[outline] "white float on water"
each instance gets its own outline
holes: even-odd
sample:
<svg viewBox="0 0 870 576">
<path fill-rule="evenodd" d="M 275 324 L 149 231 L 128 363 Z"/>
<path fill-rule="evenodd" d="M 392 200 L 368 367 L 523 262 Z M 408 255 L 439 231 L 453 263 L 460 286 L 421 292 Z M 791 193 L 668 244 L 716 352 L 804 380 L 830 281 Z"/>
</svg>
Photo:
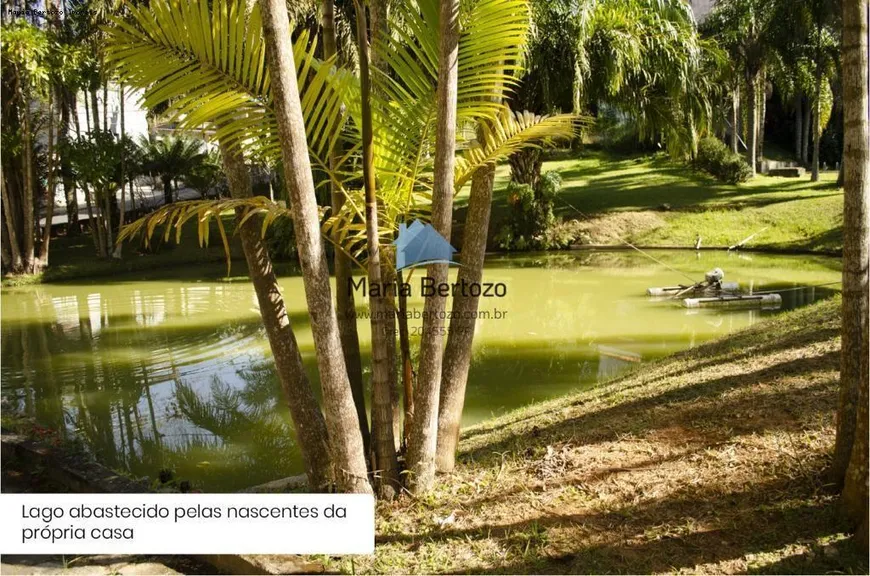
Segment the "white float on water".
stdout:
<svg viewBox="0 0 870 576">
<path fill-rule="evenodd" d="M 750 307 L 771 308 L 773 309 L 781 307 L 782 301 L 780 294 L 773 293 L 771 294 L 747 295 L 726 296 L 705 298 L 686 298 L 682 300 L 682 305 L 686 308 L 719 307 Z"/>
</svg>

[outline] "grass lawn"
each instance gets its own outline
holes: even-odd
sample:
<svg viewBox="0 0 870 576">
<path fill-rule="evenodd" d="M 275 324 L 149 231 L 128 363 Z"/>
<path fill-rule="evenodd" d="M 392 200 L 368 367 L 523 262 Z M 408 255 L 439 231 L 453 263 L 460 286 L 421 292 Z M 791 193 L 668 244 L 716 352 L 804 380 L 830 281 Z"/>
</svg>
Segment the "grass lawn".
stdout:
<svg viewBox="0 0 870 576">
<path fill-rule="evenodd" d="M 769 319 L 735 335 L 662 359 L 597 388 L 523 409 L 463 431 L 457 470 L 440 478 L 432 495 L 378 505 L 376 555 L 330 561 L 328 568 L 359 573 L 640 573 L 663 572 L 704 573 L 867 573 L 867 558 L 854 552 L 838 512 L 837 498 L 824 483 L 823 474 L 833 447 L 839 359 L 839 298 Z"/>
<path fill-rule="evenodd" d="M 121 259 L 97 258 L 92 238 L 89 234 L 69 237 L 63 236 L 52 238 L 49 255 L 50 266 L 40 275 L 20 277 L 8 276 L 3 279 L 3 286 L 43 282 L 52 282 L 111 276 L 134 272 L 140 277 L 167 275 L 178 277 L 184 266 L 209 264 L 214 266 L 216 279 L 226 276 L 226 265 L 225 254 L 216 224 L 211 221 L 210 242 L 207 247 L 200 247 L 195 222 L 186 224 L 183 228 L 181 242 L 176 245 L 174 229 L 169 240 L 163 243 L 161 228 L 157 230 L 152 238 L 150 251 L 138 240 L 125 242 Z M 224 225 L 228 235 L 233 261 L 231 274 L 246 273 L 246 267 L 239 240 L 233 233 L 235 220 L 233 216 L 223 216 Z"/>
<path fill-rule="evenodd" d="M 730 246 L 753 234 L 758 233 L 746 246 L 750 248 L 836 252 L 842 249 L 842 190 L 835 186 L 837 172 L 823 172 L 819 183 L 811 183 L 808 176 L 797 179 L 759 175 L 750 182 L 739 185 L 724 184 L 681 163 L 672 161 L 662 154 L 632 157 L 620 157 L 597 151 L 588 151 L 576 158 L 557 159 L 545 163 L 544 170 L 556 170 L 563 176 L 563 188 L 556 208 L 557 214 L 566 219 L 579 219 L 592 244 L 620 244 L 614 233 L 632 242 L 645 245 L 693 247 L 699 234 L 704 246 Z M 504 189 L 509 179 L 509 169 L 506 165 L 498 167 L 491 229 L 495 232 L 508 210 Z M 467 189 L 456 200 L 462 207 L 467 201 Z M 459 209 L 456 220 L 459 227 L 464 220 L 464 209 Z"/>
</svg>

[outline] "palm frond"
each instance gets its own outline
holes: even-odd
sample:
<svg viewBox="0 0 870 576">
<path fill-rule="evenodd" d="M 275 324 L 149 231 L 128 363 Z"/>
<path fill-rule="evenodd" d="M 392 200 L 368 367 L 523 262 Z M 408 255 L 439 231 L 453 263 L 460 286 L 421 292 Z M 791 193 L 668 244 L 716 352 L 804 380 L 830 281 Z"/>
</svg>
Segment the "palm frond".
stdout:
<svg viewBox="0 0 870 576">
<path fill-rule="evenodd" d="M 168 104 L 167 116 L 180 130 L 192 130 L 208 124 L 216 127 L 215 137 L 232 146 L 239 146 L 275 162 L 280 161 L 280 145 L 272 103 L 259 8 L 255 3 L 249 11 L 245 0 L 230 0 L 212 5 L 208 0 L 173 1 L 154 0 L 147 5 L 131 7 L 129 18 L 115 17 L 105 29 L 107 37 L 107 62 L 114 67 L 127 84 L 144 89 L 144 106 L 151 108 L 164 103 Z M 338 70 L 329 62 L 321 63 L 314 56 L 317 44 L 302 33 L 293 45 L 310 153 L 315 165 L 335 178 L 341 177 L 329 172 L 326 152 L 344 132 L 346 116 L 334 113 L 358 91 L 358 84 L 349 72 Z"/>
<path fill-rule="evenodd" d="M 277 219 L 282 217 L 291 218 L 290 210 L 262 196 L 255 196 L 250 198 L 240 199 L 198 200 L 177 202 L 163 206 L 151 213 L 123 227 L 117 238 L 117 242 L 128 241 L 141 234 L 143 243 L 148 247 L 157 229 L 161 228 L 164 241 L 169 241 L 174 229 L 176 242 L 180 242 L 183 226 L 190 221 L 196 221 L 198 238 L 200 246 L 209 245 L 210 225 L 213 218 L 219 232 L 225 253 L 228 276 L 231 269 L 231 255 L 228 236 L 221 216 L 226 212 L 235 213 L 238 208 L 241 216 L 237 221 L 237 228 L 256 215 L 263 215 L 261 234 L 264 235 L 269 226 Z"/>
<path fill-rule="evenodd" d="M 460 190 L 478 168 L 484 165 L 504 160 L 519 149 L 531 147 L 542 147 L 552 145 L 559 141 L 569 140 L 575 136 L 580 127 L 588 125 L 590 121 L 588 117 L 571 114 L 561 114 L 549 116 L 536 115 L 530 112 L 512 112 L 508 107 L 504 107 L 495 122 L 482 122 L 484 141 L 468 148 L 457 158 L 455 176 L 455 190 Z"/>
</svg>

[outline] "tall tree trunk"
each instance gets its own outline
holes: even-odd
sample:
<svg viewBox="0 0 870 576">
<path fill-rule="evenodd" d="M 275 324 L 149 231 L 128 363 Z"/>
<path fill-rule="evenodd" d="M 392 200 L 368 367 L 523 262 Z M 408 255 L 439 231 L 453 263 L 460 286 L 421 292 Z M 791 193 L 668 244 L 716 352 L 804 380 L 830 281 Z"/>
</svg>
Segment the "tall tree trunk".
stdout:
<svg viewBox="0 0 870 576">
<path fill-rule="evenodd" d="M 836 441 L 832 466 L 832 480 L 839 486 L 846 479 L 851 491 L 863 489 L 863 507 L 867 505 L 866 428 L 868 332 L 868 272 L 868 261 L 870 257 L 870 228 L 868 224 L 868 204 L 870 200 L 870 153 L 868 107 L 868 81 L 867 0 L 843 0 L 842 75 L 844 114 L 844 205 L 843 228 L 843 300 L 841 342 L 841 369 Z M 864 451 L 863 478 L 858 482 L 863 488 L 848 478 L 847 469 L 855 451 L 855 436 L 862 427 L 863 445 L 856 448 Z M 860 402 L 864 402 L 863 422 L 857 423 Z M 865 397 L 860 400 L 860 391 L 863 386 Z"/>
<path fill-rule="evenodd" d="M 757 128 L 758 132 L 757 137 L 757 151 L 756 156 L 759 161 L 763 160 L 764 143 L 765 135 L 766 111 L 766 74 L 762 71 L 758 79 L 759 88 L 757 92 L 758 102 L 758 110 L 759 120 Z"/>
<path fill-rule="evenodd" d="M 43 202 L 45 213 L 45 225 L 39 251 L 38 266 L 42 269 L 48 265 L 49 252 L 53 215 L 55 206 L 56 164 L 56 150 L 54 129 L 55 123 L 55 88 L 50 86 L 48 100 L 47 147 L 47 168 L 48 172 L 47 185 Z"/>
<path fill-rule="evenodd" d="M 409 486 L 413 493 L 427 492 L 434 484 L 438 417 L 442 369 L 443 319 L 447 298 L 436 294 L 425 298 L 421 343 L 419 375 L 414 398 L 414 415 L 407 455 L 409 471 Z M 434 166 L 432 213 L 432 225 L 448 242 L 451 234 L 454 179 L 459 27 L 458 15 L 459 0 L 440 0 L 439 36 L 440 40 L 437 94 L 437 124 Z M 427 275 L 433 279 L 436 286 L 447 281 L 448 264 L 432 264 L 427 267 Z"/>
<path fill-rule="evenodd" d="M 25 90 L 20 89 L 20 78 L 18 78 L 22 118 L 22 133 L 24 184 L 22 204 L 23 226 L 22 264 L 24 272 L 29 274 L 34 272 L 34 261 L 35 257 L 34 244 L 34 182 L 33 148 L 30 115 L 30 100 L 29 93 Z"/>
<path fill-rule="evenodd" d="M 794 97 L 795 120 L 794 141 L 795 158 L 799 160 L 801 156 L 802 144 L 801 140 L 803 128 L 802 127 L 803 116 L 802 103 L 803 98 L 800 91 L 796 91 Z"/>
<path fill-rule="evenodd" d="M 297 342 L 273 268 L 267 248 L 261 236 L 261 217 L 253 216 L 238 229 L 240 238 L 274 360 L 279 380 L 290 410 L 303 458 L 310 487 L 318 492 L 327 489 L 332 481 L 332 473 L 326 424 L 311 387 Z M 235 199 L 252 197 L 250 173 L 238 148 L 231 148 L 221 143 L 220 150 L 231 196 Z M 240 208 L 237 212 L 237 222 L 243 218 L 243 212 Z"/>
<path fill-rule="evenodd" d="M 10 265 L 12 271 L 17 273 L 21 271 L 23 267 L 23 261 L 20 249 L 20 245 L 13 214 L 13 209 L 7 192 L 5 175 L 0 175 L 0 199 L 2 199 L 2 208 L 6 232 L 8 236 L 8 245 L 10 249 L 11 262 Z M 5 236 L 0 242 L 7 239 Z"/>
<path fill-rule="evenodd" d="M 818 26 L 817 33 L 817 38 L 816 57 L 814 98 L 813 127 L 813 147 L 812 166 L 811 181 L 816 183 L 819 179 L 819 166 L 820 144 L 822 127 L 820 122 L 821 114 L 821 98 L 822 76 L 821 51 L 821 25 Z"/>
<path fill-rule="evenodd" d="M 448 472 L 454 469 L 456 449 L 458 442 L 467 381 L 472 354 L 472 348 L 479 297 L 468 294 L 457 294 L 453 300 L 450 328 L 444 356 L 444 366 L 441 384 L 437 447 L 437 464 L 440 471 Z M 473 175 L 461 255 L 462 266 L 459 268 L 457 282 L 470 285 L 481 282 L 490 216 L 495 168 L 495 164 L 487 164 L 477 169 Z M 480 134 L 478 140 L 484 142 Z"/>
<path fill-rule="evenodd" d="M 381 267 L 381 252 L 378 223 L 378 210 L 373 151 L 373 141 L 369 67 L 369 50 L 365 7 L 359 2 L 355 2 L 360 72 L 362 115 L 362 159 L 366 206 L 366 232 L 368 255 L 368 278 L 370 285 L 378 289 L 370 291 L 372 368 L 372 447 L 374 456 L 372 466 L 376 473 L 379 496 L 389 499 L 395 496 L 400 486 L 399 473 L 393 433 L 393 414 L 391 394 L 391 374 L 394 370 L 395 357 L 390 355 L 389 339 L 395 340 L 394 334 L 388 332 L 391 323 L 387 317 L 395 313 L 388 303 L 384 293 L 388 288 Z"/>
<path fill-rule="evenodd" d="M 732 120 L 730 144 L 732 152 L 736 155 L 739 151 L 739 129 L 740 109 L 739 111 L 740 98 L 739 81 L 732 92 Z"/>
<path fill-rule="evenodd" d="M 69 89 L 65 87 L 59 87 L 60 123 L 58 137 L 58 145 L 60 156 L 60 168 L 66 202 L 67 224 L 67 236 L 77 235 L 80 231 L 80 227 L 78 219 L 78 205 L 76 193 L 76 188 L 68 155 L 68 151 L 70 124 L 70 115 L 76 113 L 74 101 L 71 97 Z"/>
<path fill-rule="evenodd" d="M 757 94 L 757 76 L 749 73 L 746 84 L 747 88 L 748 122 L 749 124 L 747 132 L 748 141 L 746 142 L 747 150 L 747 161 L 750 166 L 752 176 L 756 175 L 757 155 L 758 117 Z"/>
<path fill-rule="evenodd" d="M 812 107 L 809 98 L 806 98 L 804 104 L 804 119 L 802 123 L 802 127 L 803 133 L 801 141 L 801 162 L 805 167 L 809 167 L 809 146 L 811 137 L 812 117 Z"/>
<path fill-rule="evenodd" d="M 103 128 L 106 132 L 110 130 L 108 119 L 108 86 L 107 79 L 104 78 L 102 85 L 103 99 Z M 101 58 L 101 70 L 105 68 Z"/>
<path fill-rule="evenodd" d="M 410 347 L 410 337 L 408 323 L 407 294 L 400 290 L 398 297 L 398 310 L 397 319 L 399 338 L 400 361 L 403 387 L 403 416 L 402 445 L 407 446 L 411 430 L 411 423 L 413 419 L 413 368 Z M 397 271 L 397 281 L 400 286 L 405 282 L 401 271 Z"/>
<path fill-rule="evenodd" d="M 396 369 L 396 318 L 394 314 L 389 314 L 384 327 L 385 341 L 390 369 L 390 392 L 392 415 L 393 437 L 396 441 L 394 449 L 398 449 L 402 446 L 400 440 L 402 432 L 401 424 L 403 412 L 399 405 L 398 379 Z M 369 29 L 369 47 L 389 37 L 388 20 L 388 0 L 370 0 L 368 4 L 370 20 Z M 370 67 L 384 74 L 389 75 L 389 69 L 378 51 L 369 50 Z M 383 280 L 391 285 L 396 279 L 393 273 L 394 267 L 388 262 L 382 260 Z M 396 309 L 395 294 L 389 293 L 386 297 L 385 305 L 394 313 Z M 370 82 L 370 90 L 377 95 L 379 88 Z"/>
<path fill-rule="evenodd" d="M 361 356 L 356 314 L 355 297 L 350 285 L 353 269 L 352 260 L 341 250 L 336 248 L 334 252 L 334 267 L 336 282 L 336 311 L 343 352 L 366 454 L 370 454 L 370 436 L 366 408 Z M 337 55 L 336 47 L 334 14 L 334 0 L 322 0 L 322 20 L 324 57 L 328 59 Z M 338 214 L 346 200 L 343 190 L 333 182 L 330 182 L 331 192 L 331 208 L 333 214 Z M 337 168 L 340 152 L 337 145 L 329 151 L 329 164 L 331 171 Z"/>
<path fill-rule="evenodd" d="M 120 232 L 124 226 L 125 222 L 126 206 L 126 169 L 125 122 L 124 89 L 123 82 L 120 82 L 118 88 L 119 92 L 120 134 L 121 149 L 120 168 L 120 182 L 121 194 L 119 215 L 118 230 Z M 122 251 L 123 243 L 118 241 L 113 254 L 113 258 L 120 259 L 122 256 Z"/>
<path fill-rule="evenodd" d="M 345 492 L 371 493 L 364 453 L 364 447 L 343 355 L 335 311 L 330 293 L 329 272 L 320 234 L 319 217 L 296 75 L 287 7 L 283 0 L 260 0 L 267 61 L 272 82 L 273 100 L 281 145 L 285 179 L 290 195 L 290 204 L 320 375 L 329 436 L 338 489 Z"/>
</svg>

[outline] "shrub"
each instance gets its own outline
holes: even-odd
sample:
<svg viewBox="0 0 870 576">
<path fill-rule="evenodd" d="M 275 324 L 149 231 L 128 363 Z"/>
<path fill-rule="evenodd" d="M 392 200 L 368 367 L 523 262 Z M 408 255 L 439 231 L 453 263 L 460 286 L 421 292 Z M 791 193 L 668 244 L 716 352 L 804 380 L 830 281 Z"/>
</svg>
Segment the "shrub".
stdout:
<svg viewBox="0 0 870 576">
<path fill-rule="evenodd" d="M 568 246 L 573 239 L 567 238 L 553 212 L 553 206 L 561 186 L 561 176 L 553 170 L 542 175 L 535 189 L 529 185 L 512 182 L 507 186 L 507 199 L 511 210 L 500 228 L 494 239 L 499 248 L 507 250 L 543 250 Z"/>
<path fill-rule="evenodd" d="M 734 184 L 747 181 L 751 176 L 750 166 L 739 155 L 734 153 L 722 142 L 716 138 L 708 137 L 701 140 L 698 145 L 698 150 L 695 161 L 697 167 L 709 173 L 721 181 Z"/>
</svg>

